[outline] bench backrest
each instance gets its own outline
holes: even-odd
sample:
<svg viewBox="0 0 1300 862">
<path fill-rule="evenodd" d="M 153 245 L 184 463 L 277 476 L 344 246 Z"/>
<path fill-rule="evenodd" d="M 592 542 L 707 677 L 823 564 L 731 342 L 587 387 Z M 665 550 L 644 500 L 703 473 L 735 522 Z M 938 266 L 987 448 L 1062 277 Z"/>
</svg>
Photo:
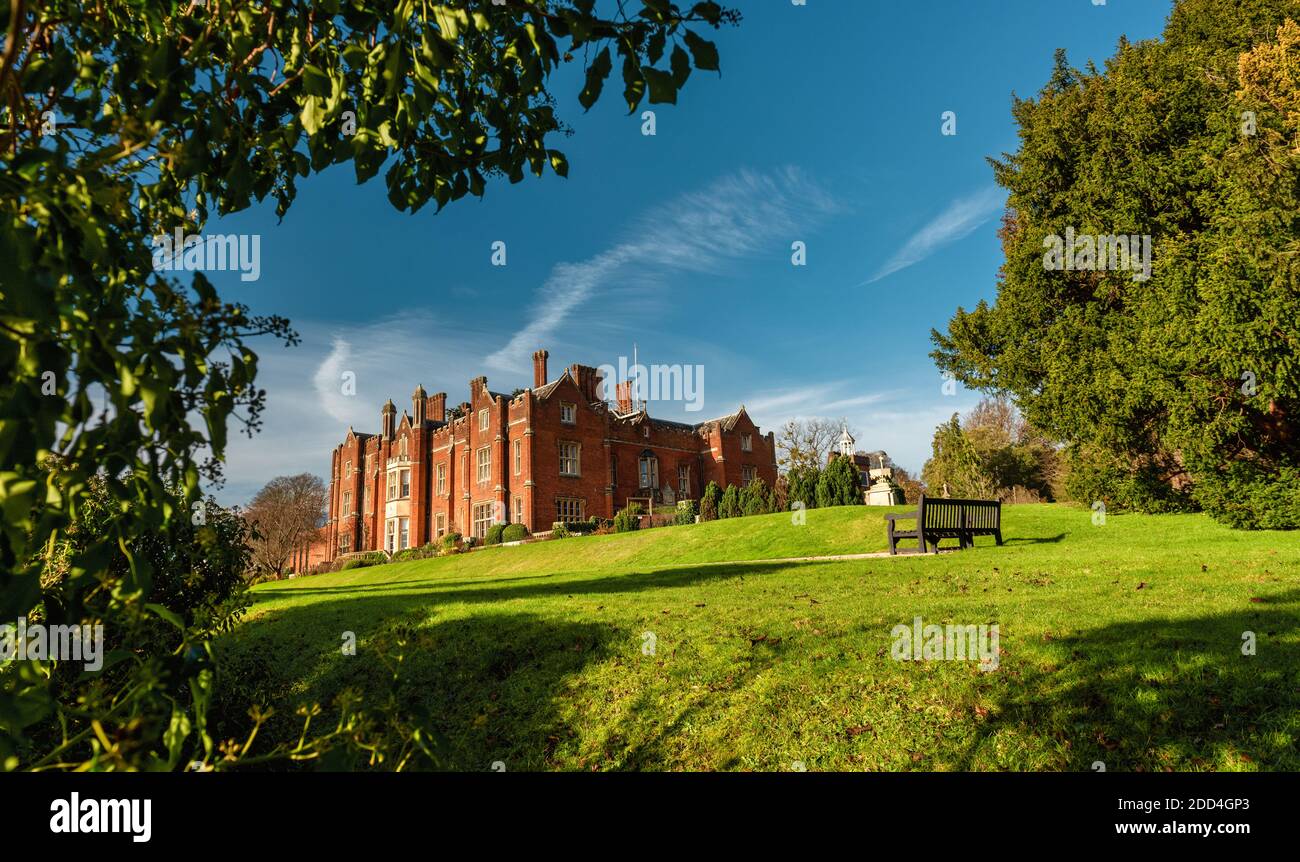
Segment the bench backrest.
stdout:
<svg viewBox="0 0 1300 862">
<path fill-rule="evenodd" d="M 1000 528 L 1000 501 L 941 498 L 932 498 L 922 494 L 919 503 L 920 514 L 919 519 L 926 530 L 962 529 L 978 529 L 995 530 Z"/>
</svg>

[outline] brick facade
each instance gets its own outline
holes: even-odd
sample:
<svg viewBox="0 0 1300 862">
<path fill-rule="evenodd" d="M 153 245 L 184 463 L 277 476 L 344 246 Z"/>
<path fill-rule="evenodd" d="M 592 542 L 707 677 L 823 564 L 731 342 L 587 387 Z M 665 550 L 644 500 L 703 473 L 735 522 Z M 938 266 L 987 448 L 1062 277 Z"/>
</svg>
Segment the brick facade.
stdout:
<svg viewBox="0 0 1300 862">
<path fill-rule="evenodd" d="M 620 383 L 613 404 L 600 400 L 600 376 L 595 368 L 575 364 L 548 383 L 546 350 L 534 353 L 534 386 L 512 397 L 488 390 L 486 376 L 469 381 L 469 400 L 449 409 L 444 392 L 428 396 L 421 386 L 413 392 L 411 410 L 399 416 L 391 399 L 382 408 L 379 434 L 359 433 L 351 429 L 331 454 L 329 513 L 325 529 L 329 560 L 356 551 L 413 547 L 436 541 L 447 532 L 481 536 L 491 523 L 522 523 L 531 533 L 549 531 L 555 521 L 611 517 L 631 500 L 652 501 L 656 507 L 699 497 L 707 482 L 742 485 L 756 477 L 773 486 L 777 475 L 774 435 L 763 435 L 742 407 L 734 414 L 694 425 L 655 419 L 631 402 L 629 383 Z"/>
</svg>

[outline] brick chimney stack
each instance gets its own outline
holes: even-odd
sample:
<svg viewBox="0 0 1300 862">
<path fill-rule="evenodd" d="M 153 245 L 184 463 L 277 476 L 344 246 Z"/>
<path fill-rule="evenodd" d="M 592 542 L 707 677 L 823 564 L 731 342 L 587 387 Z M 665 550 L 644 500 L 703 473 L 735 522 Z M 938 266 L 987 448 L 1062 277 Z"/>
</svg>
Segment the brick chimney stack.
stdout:
<svg viewBox="0 0 1300 862">
<path fill-rule="evenodd" d="M 591 403 L 597 400 L 596 390 L 599 377 L 597 369 L 593 367 L 577 364 L 573 364 L 570 371 L 585 399 Z"/>
<path fill-rule="evenodd" d="M 547 383 L 547 362 L 549 355 L 547 350 L 537 350 L 533 355 L 534 383 L 534 388 L 539 388 L 543 386 Z"/>
<path fill-rule="evenodd" d="M 629 380 L 618 383 L 616 388 L 617 394 L 617 409 L 619 414 L 625 414 L 633 412 L 632 397 L 632 381 Z"/>
<path fill-rule="evenodd" d="M 447 396 L 445 392 L 439 392 L 428 397 L 427 404 L 427 417 L 432 421 L 441 423 L 446 421 L 446 402 Z"/>
</svg>

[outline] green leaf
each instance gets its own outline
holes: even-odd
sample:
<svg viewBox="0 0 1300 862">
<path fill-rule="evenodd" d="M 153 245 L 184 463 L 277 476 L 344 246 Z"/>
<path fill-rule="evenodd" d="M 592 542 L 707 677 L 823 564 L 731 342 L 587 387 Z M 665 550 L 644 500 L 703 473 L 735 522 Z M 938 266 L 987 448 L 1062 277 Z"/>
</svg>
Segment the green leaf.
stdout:
<svg viewBox="0 0 1300 862">
<path fill-rule="evenodd" d="M 719 56 L 715 44 L 700 37 L 690 30 L 685 30 L 684 38 L 693 57 L 696 68 L 713 71 L 719 71 Z"/>
<path fill-rule="evenodd" d="M 604 84 L 612 69 L 612 60 L 609 46 L 606 46 L 598 55 L 586 72 L 586 83 L 579 95 L 579 101 L 585 109 L 590 109 L 600 97 Z"/>
</svg>

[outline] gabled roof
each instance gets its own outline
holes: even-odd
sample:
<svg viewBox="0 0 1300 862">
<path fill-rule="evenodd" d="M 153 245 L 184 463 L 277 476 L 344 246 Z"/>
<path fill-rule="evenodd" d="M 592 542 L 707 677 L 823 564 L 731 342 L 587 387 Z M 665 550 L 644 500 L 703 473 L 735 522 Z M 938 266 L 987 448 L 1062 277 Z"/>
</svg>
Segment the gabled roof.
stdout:
<svg viewBox="0 0 1300 862">
<path fill-rule="evenodd" d="M 699 423 L 695 428 L 701 428 L 713 424 L 717 424 L 727 431 L 734 430 L 737 422 L 742 415 L 748 416 L 745 407 L 742 405 L 737 411 L 729 415 Z"/>
<path fill-rule="evenodd" d="M 548 398 L 565 378 L 571 379 L 576 386 L 577 382 L 572 376 L 569 369 L 566 368 L 563 372 L 560 377 L 553 381 L 547 383 L 532 390 L 535 397 L 542 399 Z"/>
</svg>

